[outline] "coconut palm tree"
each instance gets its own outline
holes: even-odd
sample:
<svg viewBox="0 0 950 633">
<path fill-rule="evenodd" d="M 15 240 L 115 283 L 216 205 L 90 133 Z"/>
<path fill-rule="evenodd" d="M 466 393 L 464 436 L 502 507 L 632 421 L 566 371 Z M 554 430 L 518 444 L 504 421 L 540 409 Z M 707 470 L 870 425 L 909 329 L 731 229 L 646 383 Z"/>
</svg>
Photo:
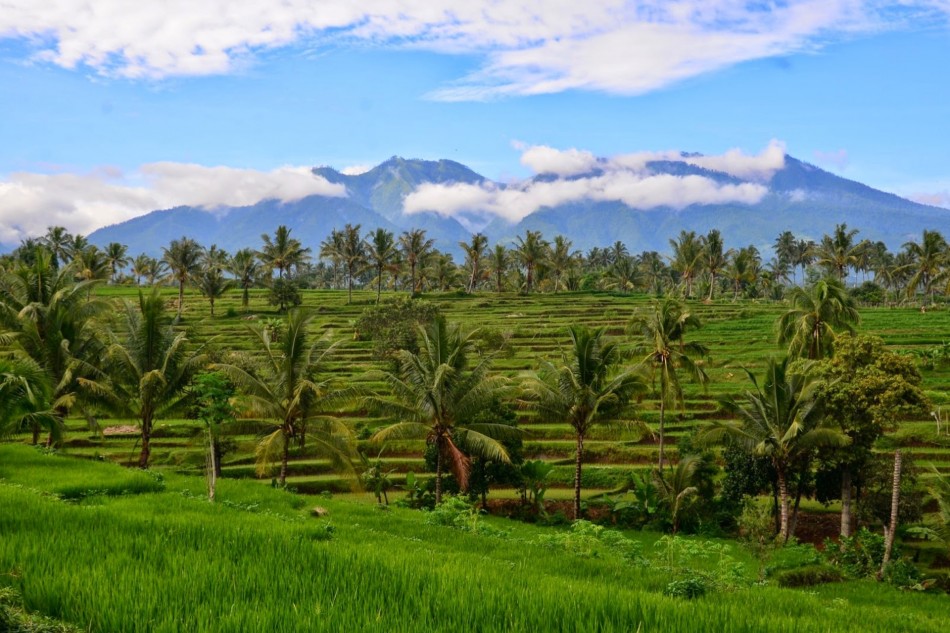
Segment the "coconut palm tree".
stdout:
<svg viewBox="0 0 950 633">
<path fill-rule="evenodd" d="M 364 401 L 372 409 L 385 413 L 398 421 L 378 431 L 372 439 L 380 443 L 393 439 L 424 438 L 436 449 L 435 501 L 441 503 L 443 475 L 446 467 L 453 473 L 463 489 L 467 488 L 470 460 L 458 446 L 464 446 L 473 454 L 494 461 L 510 462 L 510 458 L 501 441 L 518 435 L 518 429 L 504 424 L 470 422 L 505 394 L 507 381 L 501 376 L 490 375 L 491 355 L 474 358 L 477 331 L 465 334 L 458 325 L 449 325 L 441 315 L 425 328 L 419 328 L 419 353 L 399 350 L 396 356 L 398 369 L 382 374 L 392 397 L 370 396 Z"/>
<path fill-rule="evenodd" d="M 642 354 L 641 365 L 648 371 L 660 404 L 658 467 L 662 472 L 665 460 L 664 446 L 665 440 L 665 416 L 668 406 L 685 405 L 680 373 L 684 372 L 703 387 L 708 383 L 708 377 L 698 360 L 708 354 L 707 348 L 696 342 L 685 342 L 684 337 L 687 329 L 701 327 L 701 321 L 689 311 L 683 303 L 674 299 L 667 299 L 661 302 L 655 302 L 647 314 L 635 315 L 627 329 L 639 338 L 635 347 L 636 353 Z M 657 392 L 657 378 L 659 378 L 659 388 Z"/>
<path fill-rule="evenodd" d="M 503 244 L 496 244 L 494 248 L 490 253 L 489 262 L 489 266 L 495 279 L 496 292 L 501 293 L 504 286 L 504 278 L 507 273 L 510 259 L 509 252 Z"/>
<path fill-rule="evenodd" d="M 705 269 L 709 275 L 709 291 L 708 300 L 713 301 L 716 287 L 717 276 L 726 265 L 726 257 L 724 250 L 723 241 L 719 230 L 713 228 L 702 240 L 702 245 L 703 249 L 702 258 L 702 262 Z"/>
<path fill-rule="evenodd" d="M 222 249 L 215 244 L 213 244 L 202 251 L 199 265 L 199 269 L 203 271 L 208 270 L 216 270 L 220 272 L 226 269 L 230 258 L 226 250 Z"/>
<path fill-rule="evenodd" d="M 309 261 L 311 249 L 303 247 L 300 241 L 290 236 L 291 230 L 284 225 L 279 225 L 273 238 L 267 234 L 260 235 L 263 242 L 262 248 L 257 254 L 262 263 L 270 271 L 277 270 L 279 279 L 283 279 L 290 270 Z M 284 310 L 282 304 L 280 310 Z"/>
<path fill-rule="evenodd" d="M 23 427 L 33 429 L 34 436 L 38 435 L 40 429 L 46 429 L 54 439 L 58 438 L 62 429 L 62 419 L 52 407 L 52 390 L 45 371 L 34 361 L 27 357 L 0 358 L 0 438 L 10 435 Z"/>
<path fill-rule="evenodd" d="M 249 290 L 255 283 L 260 273 L 260 268 L 255 253 L 252 249 L 246 248 L 235 252 L 228 263 L 227 270 L 234 276 L 236 284 L 242 289 L 242 307 L 246 313 L 249 307 Z"/>
<path fill-rule="evenodd" d="M 296 438 L 302 439 L 305 428 L 307 440 L 321 453 L 330 458 L 335 467 L 352 477 L 352 435 L 346 424 L 327 414 L 332 408 L 354 400 L 359 392 L 351 387 L 340 387 L 333 378 L 321 377 L 327 363 L 337 350 L 337 346 L 324 337 L 309 345 L 307 330 L 316 315 L 304 309 L 296 308 L 289 311 L 285 322 L 277 330 L 267 327 L 249 327 L 263 360 L 257 368 L 247 368 L 232 364 L 218 364 L 212 368 L 224 372 L 241 394 L 247 413 L 274 422 L 274 430 L 260 441 L 256 452 L 258 474 L 263 475 L 277 462 L 280 466 L 278 481 L 283 487 L 286 483 L 291 442 Z"/>
<path fill-rule="evenodd" d="M 392 272 L 393 265 L 397 262 L 398 252 L 393 233 L 382 228 L 378 228 L 365 239 L 365 247 L 368 261 L 376 273 L 377 294 L 376 299 L 376 305 L 380 302 L 384 273 L 388 271 Z"/>
<path fill-rule="evenodd" d="M 322 243 L 320 255 L 323 258 L 329 258 L 346 271 L 348 298 L 348 303 L 352 303 L 352 296 L 353 284 L 356 277 L 363 269 L 367 263 L 366 246 L 360 235 L 360 224 L 354 226 L 347 223 L 342 231 L 334 231 L 330 239 Z"/>
<path fill-rule="evenodd" d="M 780 263 L 783 263 L 792 269 L 793 278 L 792 283 L 796 283 L 794 269 L 796 265 L 796 256 L 797 240 L 792 232 L 785 230 L 776 239 L 774 243 L 774 249 L 776 257 Z"/>
<path fill-rule="evenodd" d="M 764 381 L 761 385 L 751 372 L 747 372 L 753 386 L 739 397 L 726 400 L 725 405 L 728 411 L 736 415 L 738 419 L 713 422 L 699 434 L 699 442 L 706 443 L 735 442 L 753 454 L 769 458 L 776 473 L 779 498 L 780 536 L 785 542 L 789 537 L 789 509 L 788 476 L 804 460 L 808 460 L 815 448 L 847 445 L 849 439 L 840 430 L 829 425 L 830 416 L 822 416 L 816 404 L 815 391 L 819 383 L 812 377 L 809 365 L 796 374 L 789 370 L 789 356 L 780 361 L 770 358 L 767 364 Z"/>
<path fill-rule="evenodd" d="M 41 243 L 49 249 L 53 255 L 52 265 L 56 268 L 65 265 L 70 259 L 70 252 L 69 247 L 72 237 L 64 227 L 60 226 L 51 226 L 47 228 L 47 233 L 40 239 Z"/>
<path fill-rule="evenodd" d="M 629 292 L 637 286 L 641 275 L 636 258 L 628 255 L 621 258 L 613 262 L 607 271 L 607 287 L 611 289 L 615 289 L 625 294 Z"/>
<path fill-rule="evenodd" d="M 214 311 L 215 301 L 222 296 L 234 285 L 234 281 L 229 279 L 225 278 L 220 268 L 212 266 L 205 268 L 194 277 L 194 283 L 203 296 L 209 300 L 211 317 L 214 317 Z"/>
<path fill-rule="evenodd" d="M 554 277 L 554 293 L 557 293 L 560 285 L 562 276 L 574 265 L 580 253 L 570 251 L 573 243 L 560 235 L 556 235 L 553 243 L 547 245 L 545 259 L 545 263 Z"/>
<path fill-rule="evenodd" d="M 148 276 L 148 272 L 153 258 L 143 252 L 133 259 L 131 271 L 133 276 L 135 277 L 136 285 L 141 285 L 142 278 Z"/>
<path fill-rule="evenodd" d="M 832 277 L 818 281 L 814 286 L 807 290 L 800 287 L 791 288 L 788 299 L 792 307 L 781 316 L 777 324 L 778 332 L 778 345 L 787 346 L 789 356 L 816 360 L 833 356 L 836 331 L 854 332 L 854 325 L 860 322 L 860 317 L 855 300 L 847 291 L 842 282 Z"/>
<path fill-rule="evenodd" d="M 517 243 L 515 248 L 511 251 L 511 255 L 515 261 L 525 269 L 526 291 L 529 295 L 533 285 L 535 268 L 543 261 L 548 243 L 543 239 L 540 231 L 536 231 L 526 230 L 525 235 L 516 237 Z"/>
<path fill-rule="evenodd" d="M 729 252 L 728 264 L 725 270 L 726 277 L 733 283 L 734 294 L 733 301 L 737 301 L 741 290 L 745 286 L 754 284 L 757 278 L 759 267 L 761 262 L 758 251 L 753 245 L 736 250 L 732 248 Z"/>
<path fill-rule="evenodd" d="M 101 371 L 94 377 L 80 379 L 80 383 L 98 405 L 118 416 L 137 419 L 141 428 L 141 445 L 138 466 L 143 469 L 149 466 L 153 425 L 156 419 L 185 410 L 189 404 L 187 388 L 192 377 L 203 368 L 206 359 L 200 352 L 189 349 L 187 335 L 175 330 L 171 320 L 165 313 L 164 301 L 157 288 L 147 295 L 140 290 L 138 304 L 126 303 L 117 331 L 105 330 L 109 342 Z"/>
<path fill-rule="evenodd" d="M 848 269 L 856 265 L 859 261 L 860 245 L 856 245 L 854 239 L 858 233 L 857 229 L 848 230 L 846 223 L 836 225 L 832 236 L 824 235 L 815 252 L 817 263 L 843 282 L 847 275 Z"/>
<path fill-rule="evenodd" d="M 111 279 L 112 283 L 116 283 L 119 270 L 127 266 L 130 262 L 127 251 L 127 246 L 117 242 L 110 242 L 105 249 L 105 259 L 111 269 Z"/>
<path fill-rule="evenodd" d="M 633 397 L 646 390 L 642 375 L 634 371 L 620 367 L 623 360 L 619 347 L 605 337 L 603 328 L 592 330 L 577 325 L 568 329 L 571 342 L 570 353 L 557 365 L 543 362 L 539 375 L 524 385 L 524 402 L 536 409 L 542 422 L 567 422 L 575 433 L 574 520 L 580 519 L 581 478 L 584 440 L 596 425 L 616 423 L 628 408 Z"/>
<path fill-rule="evenodd" d="M 202 252 L 201 246 L 195 241 L 186 237 L 176 240 L 172 240 L 168 247 L 163 247 L 163 259 L 169 270 L 169 278 L 175 281 L 178 285 L 178 295 L 177 320 L 181 320 L 184 300 L 184 290 L 185 286 L 199 269 Z"/>
<path fill-rule="evenodd" d="M 694 279 L 702 263 L 703 249 L 702 241 L 694 231 L 682 230 L 676 240 L 668 240 L 673 251 L 672 268 L 679 273 L 685 285 L 685 299 L 691 298 Z"/>
<path fill-rule="evenodd" d="M 466 259 L 465 265 L 470 271 L 467 293 L 472 294 L 477 284 L 481 279 L 482 274 L 481 263 L 485 258 L 487 253 L 488 238 L 481 233 L 476 233 L 471 236 L 470 242 L 459 242 L 459 246 L 464 250 Z"/>
<path fill-rule="evenodd" d="M 75 259 L 84 251 L 88 249 L 90 245 L 87 238 L 79 233 L 74 235 L 68 235 L 68 241 L 65 247 L 66 253 L 70 261 Z"/>
<path fill-rule="evenodd" d="M 696 474 L 703 461 L 696 455 L 686 455 L 681 458 L 673 469 L 665 476 L 662 470 L 655 473 L 655 479 L 661 503 L 665 505 L 670 513 L 672 525 L 672 534 L 676 534 L 679 529 L 681 512 L 686 506 L 690 498 L 698 493 L 699 489 L 694 483 Z"/>
<path fill-rule="evenodd" d="M 77 280 L 105 280 L 109 278 L 111 270 L 109 261 L 106 254 L 97 247 L 93 245 L 89 245 L 84 249 L 76 253 L 72 261 L 75 276 Z"/>
<path fill-rule="evenodd" d="M 400 246 L 404 261 L 408 264 L 410 271 L 410 294 L 416 294 L 418 291 L 417 280 L 417 270 L 427 257 L 431 251 L 434 244 L 434 239 L 427 239 L 425 230 L 419 229 L 413 229 L 408 231 L 404 231 L 399 239 Z"/>
<path fill-rule="evenodd" d="M 937 231 L 924 230 L 920 243 L 911 241 L 904 244 L 903 247 L 913 261 L 912 274 L 907 285 L 907 296 L 913 296 L 920 287 L 925 295 L 929 294 L 933 305 L 937 281 L 945 274 L 946 268 L 950 263 L 950 253 L 946 239 Z"/>
</svg>

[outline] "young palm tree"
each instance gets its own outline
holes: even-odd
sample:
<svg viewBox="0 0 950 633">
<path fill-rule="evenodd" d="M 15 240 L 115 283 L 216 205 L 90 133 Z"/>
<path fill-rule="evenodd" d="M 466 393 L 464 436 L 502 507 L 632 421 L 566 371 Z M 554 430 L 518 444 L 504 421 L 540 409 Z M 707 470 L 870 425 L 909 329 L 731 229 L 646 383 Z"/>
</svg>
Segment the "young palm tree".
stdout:
<svg viewBox="0 0 950 633">
<path fill-rule="evenodd" d="M 262 234 L 263 247 L 257 254 L 263 264 L 270 271 L 277 270 L 279 278 L 283 279 L 287 271 L 309 261 L 311 249 L 303 247 L 299 240 L 290 237 L 291 230 L 284 225 L 279 225 L 272 240 L 269 234 Z"/>
<path fill-rule="evenodd" d="M 222 249 L 213 243 L 211 246 L 203 250 L 200 260 L 199 265 L 200 270 L 215 270 L 220 272 L 226 269 L 230 258 L 226 250 Z"/>
<path fill-rule="evenodd" d="M 112 283 L 116 283 L 119 270 L 131 263 L 127 253 L 127 247 L 123 244 L 116 242 L 112 242 L 107 245 L 105 252 L 105 259 L 111 269 L 111 279 Z"/>
<path fill-rule="evenodd" d="M 209 267 L 204 269 L 194 277 L 194 283 L 203 296 L 209 300 L 211 317 L 214 317 L 214 311 L 215 301 L 226 293 L 234 284 L 232 280 L 225 278 L 220 268 L 214 267 Z"/>
<path fill-rule="evenodd" d="M 548 244 L 543 238 L 540 231 L 526 230 L 525 235 L 517 237 L 517 246 L 510 252 L 513 259 L 525 269 L 526 291 L 529 295 L 532 290 L 535 268 L 543 261 Z"/>
<path fill-rule="evenodd" d="M 908 282 L 907 287 L 908 296 L 913 296 L 921 287 L 925 295 L 929 294 L 933 305 L 937 282 L 945 272 L 947 267 L 950 263 L 950 253 L 946 239 L 937 231 L 924 230 L 921 242 L 906 242 L 903 247 L 913 261 L 913 273 Z"/>
<path fill-rule="evenodd" d="M 518 435 L 518 429 L 504 424 L 469 422 L 505 394 L 506 380 L 502 377 L 489 374 L 491 356 L 485 356 L 473 361 L 477 331 L 464 334 L 458 325 L 449 325 L 443 317 L 438 317 L 426 328 L 419 328 L 420 350 L 417 354 L 402 349 L 397 354 L 398 370 L 382 374 L 393 397 L 372 396 L 366 399 L 365 403 L 373 409 L 385 412 L 399 421 L 378 431 L 372 439 L 380 443 L 391 439 L 424 438 L 436 448 L 436 503 L 441 503 L 443 474 L 446 467 L 453 473 L 463 489 L 467 488 L 470 461 L 456 442 L 478 456 L 495 461 L 510 462 L 508 453 L 500 441 Z"/>
<path fill-rule="evenodd" d="M 280 466 L 278 482 L 283 486 L 286 482 L 291 442 L 307 429 L 307 439 L 339 469 L 352 476 L 352 435 L 348 427 L 337 419 L 325 414 L 330 408 L 353 400 L 358 393 L 352 388 L 341 388 L 330 378 L 320 378 L 320 373 L 337 348 L 325 338 L 308 345 L 307 330 L 316 313 L 297 308 L 289 310 L 285 324 L 276 332 L 270 328 L 249 328 L 263 360 L 259 368 L 249 369 L 231 364 L 215 365 L 214 369 L 224 372 L 241 394 L 249 414 L 272 421 L 275 426 L 273 432 L 263 438 L 256 449 L 258 474 L 264 475 L 276 461 Z"/>
<path fill-rule="evenodd" d="M 178 240 L 172 240 L 168 247 L 163 247 L 163 259 L 170 272 L 168 276 L 178 284 L 178 295 L 177 320 L 181 320 L 184 300 L 184 290 L 185 286 L 199 269 L 200 261 L 202 254 L 202 247 L 195 241 L 185 236 Z"/>
<path fill-rule="evenodd" d="M 854 333 L 853 325 L 858 323 L 860 319 L 855 300 L 847 291 L 842 282 L 832 278 L 820 280 L 808 290 L 796 286 L 790 291 L 789 298 L 792 307 L 782 315 L 777 324 L 778 330 L 778 345 L 787 346 L 789 356 L 816 360 L 833 356 L 836 329 Z"/>
<path fill-rule="evenodd" d="M 659 378 L 658 398 L 660 407 L 658 468 L 662 472 L 665 459 L 664 447 L 665 439 L 665 414 L 668 406 L 686 406 L 679 372 L 684 372 L 705 388 L 709 378 L 695 358 L 702 358 L 708 354 L 708 349 L 696 342 L 685 342 L 684 337 L 687 328 L 699 328 L 701 324 L 698 318 L 687 310 L 684 304 L 674 299 L 667 299 L 660 303 L 655 303 L 648 314 L 635 316 L 628 329 L 641 338 L 636 347 L 637 353 L 644 355 L 641 364 L 649 372 L 654 389 Z"/>
<path fill-rule="evenodd" d="M 697 455 L 686 455 L 679 460 L 675 468 L 670 471 L 669 475 L 665 477 L 662 470 L 655 473 L 655 479 L 661 502 L 668 507 L 672 524 L 672 534 L 676 534 L 679 529 L 681 512 L 686 506 L 690 497 L 696 495 L 699 491 L 694 482 L 697 471 L 702 462 Z"/>
<path fill-rule="evenodd" d="M 459 246 L 464 250 L 466 259 L 465 265 L 470 271 L 467 293 L 472 294 L 477 284 L 481 279 L 482 272 L 481 267 L 481 262 L 487 255 L 488 238 L 481 233 L 473 234 L 469 242 L 459 242 Z"/>
<path fill-rule="evenodd" d="M 509 252 L 503 244 L 496 244 L 489 257 L 489 266 L 492 273 L 495 278 L 496 292 L 501 293 L 504 287 L 504 278 L 508 271 L 509 261 Z"/>
<path fill-rule="evenodd" d="M 377 294 L 376 299 L 376 305 L 380 302 L 384 273 L 388 271 L 392 272 L 392 268 L 397 259 L 398 254 L 393 233 L 382 228 L 378 228 L 365 239 L 365 247 L 368 261 L 376 273 Z"/>
<path fill-rule="evenodd" d="M 256 256 L 253 250 L 246 248 L 235 252 L 228 264 L 228 271 L 234 276 L 236 284 L 242 289 L 242 307 L 246 313 L 249 307 L 249 290 L 255 283 L 259 275 L 260 271 Z"/>
<path fill-rule="evenodd" d="M 107 332 L 109 342 L 101 372 L 96 377 L 80 379 L 80 383 L 98 404 L 118 416 L 138 419 L 141 427 L 141 446 L 138 466 L 143 469 L 149 466 L 151 449 L 150 444 L 153 425 L 157 418 L 184 410 L 188 405 L 187 387 L 191 379 L 205 364 L 205 358 L 201 353 L 189 350 L 186 334 L 175 331 L 170 318 L 165 314 L 164 301 L 156 288 L 147 296 L 140 290 L 138 306 L 127 303 L 117 332 L 111 330 Z"/>
<path fill-rule="evenodd" d="M 603 329 L 590 330 L 579 326 L 570 327 L 571 351 L 559 366 L 544 362 L 539 376 L 527 382 L 524 388 L 524 401 L 538 410 L 539 419 L 544 422 L 566 422 L 574 429 L 576 443 L 573 511 L 575 520 L 580 518 L 581 477 L 584 440 L 595 425 L 616 422 L 629 406 L 632 398 L 646 389 L 641 374 L 620 367 L 622 356 L 616 344 L 605 339 Z"/>
<path fill-rule="evenodd" d="M 736 442 L 755 455 L 769 457 L 776 472 L 779 497 L 780 525 L 780 536 L 785 542 L 789 537 L 789 508 L 788 477 L 793 468 L 809 458 L 814 449 L 826 446 L 845 446 L 849 439 L 839 430 L 826 424 L 829 417 L 821 415 L 816 405 L 815 391 L 818 384 L 810 374 L 808 365 L 802 373 L 791 373 L 788 368 L 789 358 L 778 361 L 769 358 L 764 381 L 761 386 L 752 373 L 747 371 L 754 388 L 743 393 L 741 397 L 726 400 L 727 410 L 737 415 L 737 420 L 714 422 L 700 433 L 700 442 L 708 443 Z"/>
<path fill-rule="evenodd" d="M 410 270 L 410 294 L 414 296 L 418 291 L 417 278 L 417 271 L 431 251 L 434 244 L 434 239 L 427 239 L 425 230 L 419 229 L 412 230 L 403 232 L 399 239 L 400 245 L 404 260 L 409 266 Z"/>
<path fill-rule="evenodd" d="M 62 428 L 62 418 L 51 408 L 52 390 L 45 371 L 30 358 L 0 358 L 0 438 L 10 435 L 22 428 L 31 428 L 36 436 L 40 429 L 46 429 L 54 439 L 58 437 Z"/>
</svg>

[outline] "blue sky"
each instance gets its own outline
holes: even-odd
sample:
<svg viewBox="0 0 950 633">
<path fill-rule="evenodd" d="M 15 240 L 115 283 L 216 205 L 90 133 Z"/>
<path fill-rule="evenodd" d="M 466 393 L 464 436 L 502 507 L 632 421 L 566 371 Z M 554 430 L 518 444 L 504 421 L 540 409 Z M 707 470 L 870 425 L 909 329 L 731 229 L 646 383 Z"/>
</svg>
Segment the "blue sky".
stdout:
<svg viewBox="0 0 950 633">
<path fill-rule="evenodd" d="M 537 171 L 524 156 L 524 147 L 540 146 L 612 156 L 647 150 L 681 150 L 716 155 L 736 147 L 753 156 L 777 139 L 791 155 L 876 187 L 950 207 L 950 76 L 950 4 L 940 0 L 892 5 L 854 0 L 751 3 L 736 0 L 648 2 L 534 2 L 474 0 L 464 3 L 413 0 L 353 2 L 291 0 L 277 8 L 267 2 L 208 0 L 199 10 L 180 0 L 157 1 L 159 12 L 116 0 L 55 0 L 40 14 L 29 0 L 13 0 L 0 19 L 0 239 L 7 243 L 57 222 L 82 232 L 168 204 L 246 203 L 271 192 L 300 191 L 301 168 L 325 164 L 339 168 L 373 165 L 392 155 L 459 160 L 492 179 L 515 180 Z M 257 182 L 235 199 L 235 183 Z"/>
</svg>

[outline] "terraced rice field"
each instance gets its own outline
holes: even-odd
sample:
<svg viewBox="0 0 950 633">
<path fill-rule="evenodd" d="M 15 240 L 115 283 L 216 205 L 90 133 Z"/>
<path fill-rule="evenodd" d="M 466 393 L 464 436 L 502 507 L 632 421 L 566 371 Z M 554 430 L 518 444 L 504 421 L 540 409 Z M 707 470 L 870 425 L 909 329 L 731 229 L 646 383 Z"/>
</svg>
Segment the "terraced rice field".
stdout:
<svg viewBox="0 0 950 633">
<path fill-rule="evenodd" d="M 573 323 L 606 327 L 610 334 L 625 340 L 625 327 L 632 313 L 649 305 L 650 298 L 642 295 L 570 294 L 525 296 L 485 294 L 470 296 L 433 294 L 423 298 L 438 304 L 450 320 L 504 335 L 509 343 L 493 366 L 516 382 L 536 369 L 541 358 L 556 359 L 567 342 L 566 328 Z M 706 367 L 711 380 L 706 391 L 687 382 L 685 409 L 667 417 L 669 456 L 675 459 L 677 440 L 708 420 L 721 416 L 718 399 L 745 387 L 745 367 L 758 374 L 770 354 L 781 353 L 774 343 L 774 322 L 785 308 L 781 303 L 719 302 L 709 305 L 694 301 L 691 305 L 705 326 L 687 337 L 709 346 L 710 357 Z M 345 291 L 304 291 L 304 306 L 319 312 L 313 326 L 315 336 L 327 335 L 343 343 L 328 369 L 344 380 L 382 391 L 370 372 L 382 366 L 372 358 L 372 342 L 354 340 L 354 322 L 376 296 L 370 292 L 355 292 L 353 304 L 347 304 Z M 241 313 L 239 294 L 234 291 L 216 303 L 216 317 L 211 317 L 206 300 L 194 293 L 187 294 L 183 325 L 194 341 L 207 343 L 224 356 L 251 351 L 250 327 L 258 320 L 277 316 L 260 291 L 253 293 L 250 314 Z M 632 470 L 647 469 L 658 458 L 655 438 L 632 432 L 613 433 L 599 429 L 586 444 L 585 492 L 592 495 L 610 488 Z M 943 310 L 924 313 L 914 309 L 863 308 L 861 331 L 878 335 L 899 351 L 923 350 L 950 339 L 950 312 Z M 85 419 L 70 420 L 64 453 L 130 464 L 137 454 L 134 421 L 99 420 L 103 433 L 91 432 Z M 567 425 L 539 424 L 529 411 L 519 411 L 520 423 L 525 430 L 524 454 L 527 459 L 542 459 L 558 465 L 552 475 L 553 488 L 570 485 L 573 438 Z M 158 424 L 153 445 L 153 463 L 183 472 L 199 472 L 204 466 L 200 425 L 194 420 L 163 420 Z M 933 418 L 903 423 L 882 448 L 905 447 L 923 463 L 933 463 L 941 470 L 950 470 L 950 435 L 937 436 Z M 328 463 L 307 449 L 294 449 L 288 483 L 302 492 L 350 491 L 352 482 L 335 474 Z M 227 431 L 235 446 L 222 463 L 225 477 L 254 478 L 254 446 L 268 424 L 254 420 L 240 420 Z M 422 442 L 389 442 L 383 449 L 384 468 L 394 470 L 393 481 L 399 484 L 407 472 L 423 472 Z M 924 371 L 925 389 L 950 418 L 950 367 Z M 367 454 L 375 456 L 380 448 L 369 445 L 367 438 L 383 421 L 356 410 L 338 412 L 356 431 Z M 631 415 L 655 427 L 659 413 L 656 399 L 648 395 Z M 135 297 L 137 289 L 106 287 L 99 292 L 118 300 Z M 170 304 L 175 301 L 175 290 L 166 289 Z M 501 490 L 492 495 L 512 496 L 516 492 Z M 561 496 L 553 489 L 550 498 Z"/>
</svg>

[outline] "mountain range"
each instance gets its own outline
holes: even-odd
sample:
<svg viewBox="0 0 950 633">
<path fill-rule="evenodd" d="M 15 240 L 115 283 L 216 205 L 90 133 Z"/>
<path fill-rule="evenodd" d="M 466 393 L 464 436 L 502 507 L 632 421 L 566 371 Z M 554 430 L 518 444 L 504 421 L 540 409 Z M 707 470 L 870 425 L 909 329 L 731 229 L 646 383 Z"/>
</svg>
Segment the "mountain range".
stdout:
<svg viewBox="0 0 950 633">
<path fill-rule="evenodd" d="M 99 229 L 89 236 L 90 242 L 101 246 L 114 241 L 128 245 L 130 254 L 147 253 L 157 256 L 171 240 L 186 235 L 205 245 L 215 244 L 230 251 L 245 247 L 259 248 L 262 233 L 272 233 L 280 223 L 288 226 L 302 243 L 319 253 L 319 244 L 334 230 L 348 223 L 361 226 L 364 233 L 381 226 L 397 234 L 409 228 L 425 229 L 438 248 L 459 255 L 458 242 L 466 240 L 478 229 L 493 241 L 511 242 L 526 230 L 540 230 L 548 240 L 561 233 L 573 241 L 574 248 L 584 250 L 622 240 L 632 253 L 646 250 L 669 251 L 669 240 L 685 229 L 703 233 L 718 227 L 728 248 L 753 244 L 765 251 L 782 231 L 789 230 L 801 238 L 818 239 L 841 222 L 860 230 L 859 239 L 883 240 L 892 250 L 919 236 L 924 229 L 950 230 L 950 210 L 920 204 L 833 174 L 787 155 L 782 167 L 756 179 L 698 166 L 684 155 L 682 160 L 656 160 L 645 163 L 646 174 L 680 179 L 693 178 L 716 187 L 754 186 L 759 193 L 751 200 L 700 202 L 677 206 L 666 204 L 639 209 L 619 197 L 581 196 L 539 207 L 520 218 L 470 205 L 465 213 L 406 212 L 406 198 L 428 187 L 437 194 L 461 186 L 468 192 L 492 194 L 554 183 L 570 185 L 573 180 L 603 177 L 604 169 L 594 166 L 588 173 L 565 175 L 540 174 L 518 185 L 493 182 L 461 164 L 450 160 L 431 161 L 394 157 L 359 175 L 347 175 L 327 166 L 313 169 L 314 174 L 346 188 L 346 197 L 309 196 L 294 201 L 265 200 L 251 206 L 216 208 L 180 207 L 156 211 L 122 223 Z"/>
</svg>

